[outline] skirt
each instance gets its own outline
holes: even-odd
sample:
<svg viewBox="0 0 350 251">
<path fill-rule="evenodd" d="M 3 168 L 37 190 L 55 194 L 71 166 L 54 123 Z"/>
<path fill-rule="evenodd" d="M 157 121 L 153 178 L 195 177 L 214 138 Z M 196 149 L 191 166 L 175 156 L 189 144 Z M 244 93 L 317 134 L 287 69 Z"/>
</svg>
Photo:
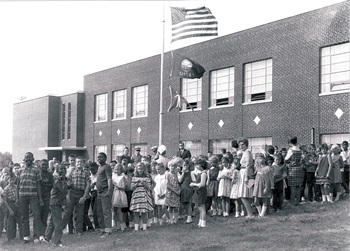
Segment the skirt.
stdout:
<svg viewBox="0 0 350 251">
<path fill-rule="evenodd" d="M 238 197 L 238 186 L 237 184 L 233 184 L 232 187 L 230 197 L 232 199 L 237 199 Z"/>
<path fill-rule="evenodd" d="M 246 169 L 246 168 L 240 170 L 240 173 L 238 181 L 237 196 L 239 198 L 253 198 L 253 187 L 251 187 L 249 188 L 244 180 Z"/>
</svg>

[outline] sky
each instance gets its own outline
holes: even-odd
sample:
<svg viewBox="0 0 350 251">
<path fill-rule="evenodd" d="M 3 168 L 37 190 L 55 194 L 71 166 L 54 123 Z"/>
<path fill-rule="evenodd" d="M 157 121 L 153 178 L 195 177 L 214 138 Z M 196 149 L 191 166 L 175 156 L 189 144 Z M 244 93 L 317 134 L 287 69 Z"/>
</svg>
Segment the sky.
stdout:
<svg viewBox="0 0 350 251">
<path fill-rule="evenodd" d="M 209 8 L 218 21 L 219 36 L 225 35 L 289 17 L 344 1 L 342 0 L 244 0 L 170 1 L 6 1 L 0 0 L 0 109 L 2 120 L 0 127 L 0 152 L 12 152 L 13 103 L 20 102 L 21 96 L 30 99 L 50 95 L 63 95 L 83 90 L 84 76 L 96 72 L 162 53 L 163 35 L 163 19 L 164 21 L 164 52 L 201 42 L 217 37 L 195 38 L 190 38 L 171 43 L 171 18 L 170 7 L 178 7 L 193 8 L 205 6 Z"/>
</svg>

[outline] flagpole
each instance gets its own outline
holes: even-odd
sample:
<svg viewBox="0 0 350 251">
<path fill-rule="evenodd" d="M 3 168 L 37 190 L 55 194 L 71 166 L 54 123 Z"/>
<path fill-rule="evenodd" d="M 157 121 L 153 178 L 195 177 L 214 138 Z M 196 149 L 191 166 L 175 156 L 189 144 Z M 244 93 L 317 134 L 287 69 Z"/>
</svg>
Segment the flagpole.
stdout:
<svg viewBox="0 0 350 251">
<path fill-rule="evenodd" d="M 161 67 L 160 72 L 161 70 L 160 77 L 160 98 L 159 125 L 159 145 L 163 144 L 162 143 L 163 135 L 163 114 L 164 116 L 163 109 L 163 78 L 164 60 L 164 53 L 165 35 L 165 4 L 163 0 L 163 16 L 162 25 L 163 25 L 162 29 L 163 29 L 162 35 L 163 35 L 162 39 L 163 39 L 162 43 L 161 62 Z"/>
</svg>

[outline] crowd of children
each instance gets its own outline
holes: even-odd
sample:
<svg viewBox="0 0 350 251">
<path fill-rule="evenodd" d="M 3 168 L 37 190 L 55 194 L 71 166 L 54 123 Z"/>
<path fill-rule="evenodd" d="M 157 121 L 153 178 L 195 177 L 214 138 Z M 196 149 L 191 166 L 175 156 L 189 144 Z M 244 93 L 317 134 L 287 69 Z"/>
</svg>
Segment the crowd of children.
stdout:
<svg viewBox="0 0 350 251">
<path fill-rule="evenodd" d="M 159 156 L 144 156 L 135 161 L 126 154 L 119 159 L 106 164 L 107 155 L 100 152 L 97 158 L 98 163 L 71 155 L 68 162 L 49 161 L 45 159 L 34 162 L 34 155 L 29 152 L 25 154 L 23 166 L 12 163 L 2 170 L 0 178 L 0 236 L 6 230 L 8 242 L 14 241 L 18 228 L 19 238 L 25 243 L 30 242 L 30 212 L 33 217 L 33 232 L 32 239 L 36 242 L 50 242 L 57 247 L 62 247 L 61 238 L 68 224 L 68 233 L 75 233 L 79 236 L 88 231 L 101 231 L 101 238 L 110 235 L 113 227 L 123 232 L 129 227 L 134 231 L 145 230 L 153 224 L 178 224 L 179 219 L 185 218 L 185 224 L 191 224 L 193 215 L 199 213 L 198 228 L 205 228 L 208 214 L 213 217 L 228 217 L 232 211 L 236 217 L 256 217 L 252 211 L 257 211 L 257 217 L 264 217 L 273 211 L 282 210 L 285 198 L 293 207 L 304 201 L 327 203 L 333 203 L 339 200 L 342 193 L 349 194 L 349 175 L 350 153 L 347 140 L 340 145 L 331 145 L 323 144 L 318 148 L 313 144 L 306 146 L 298 146 L 297 137 L 289 139 L 289 149 L 264 146 L 261 152 L 255 154 L 254 158 L 248 146 L 248 140 L 243 138 L 232 142 L 232 147 L 238 151 L 228 152 L 224 150 L 224 154 L 202 155 L 188 159 L 177 157 L 166 160 L 166 146 L 160 146 Z"/>
</svg>

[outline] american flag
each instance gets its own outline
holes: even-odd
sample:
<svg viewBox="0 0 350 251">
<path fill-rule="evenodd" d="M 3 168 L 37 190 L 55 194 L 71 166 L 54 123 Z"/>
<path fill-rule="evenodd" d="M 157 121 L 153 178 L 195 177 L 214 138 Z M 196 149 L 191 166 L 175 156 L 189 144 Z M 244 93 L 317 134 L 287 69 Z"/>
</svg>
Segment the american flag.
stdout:
<svg viewBox="0 0 350 251">
<path fill-rule="evenodd" d="M 183 39 L 192 37 L 209 36 L 218 36 L 218 23 L 215 17 L 211 12 L 209 8 L 203 7 L 198 8 L 194 9 L 187 9 L 179 7 L 171 7 L 172 17 L 172 42 Z"/>
</svg>

